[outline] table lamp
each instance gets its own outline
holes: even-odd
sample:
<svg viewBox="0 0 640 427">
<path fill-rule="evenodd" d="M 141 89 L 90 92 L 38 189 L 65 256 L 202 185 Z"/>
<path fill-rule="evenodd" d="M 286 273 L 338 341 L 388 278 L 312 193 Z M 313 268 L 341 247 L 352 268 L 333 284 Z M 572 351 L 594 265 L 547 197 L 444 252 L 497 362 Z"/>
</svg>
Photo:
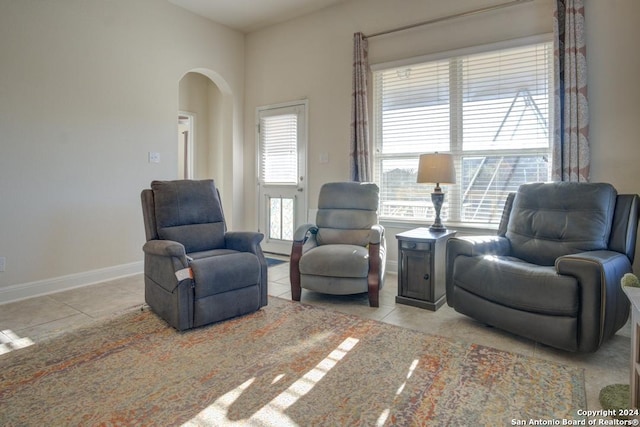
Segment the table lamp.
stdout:
<svg viewBox="0 0 640 427">
<path fill-rule="evenodd" d="M 445 194 L 440 187 L 440 184 L 452 184 L 456 182 L 455 177 L 456 177 L 452 154 L 434 153 L 424 154 L 420 155 L 418 168 L 417 183 L 435 183 L 436 185 L 431 195 L 431 199 L 435 210 L 436 216 L 435 221 L 429 229 L 433 232 L 441 232 L 446 231 L 446 227 L 442 223 L 440 216 L 440 212 L 444 201 Z"/>
</svg>

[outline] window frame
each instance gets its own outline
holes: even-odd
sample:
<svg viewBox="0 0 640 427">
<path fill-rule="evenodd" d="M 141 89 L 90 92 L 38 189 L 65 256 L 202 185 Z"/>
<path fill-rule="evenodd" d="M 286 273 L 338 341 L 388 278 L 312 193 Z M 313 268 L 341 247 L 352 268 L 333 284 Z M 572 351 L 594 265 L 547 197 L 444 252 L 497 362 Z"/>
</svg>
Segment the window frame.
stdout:
<svg viewBox="0 0 640 427">
<path fill-rule="evenodd" d="M 384 159 L 413 159 L 422 153 L 382 154 L 381 148 L 382 140 L 381 105 L 376 88 L 376 73 L 387 70 L 402 67 L 408 67 L 434 61 L 450 60 L 476 54 L 489 53 L 501 50 L 529 46 L 546 43 L 553 43 L 553 33 L 547 33 L 539 35 L 508 40 L 500 42 L 445 51 L 432 54 L 379 63 L 371 65 L 372 77 L 372 111 L 373 173 L 374 181 L 382 188 L 382 177 L 381 164 Z M 522 148 L 463 150 L 463 139 L 456 133 L 463 126 L 450 126 L 449 152 L 454 156 L 458 183 L 454 185 L 442 185 L 444 192 L 448 194 L 445 199 L 445 209 L 450 200 L 459 200 L 461 191 L 460 176 L 462 158 L 480 155 L 485 156 L 489 153 L 493 156 L 510 156 L 542 155 L 547 157 L 549 164 L 551 161 L 554 108 L 554 58 L 552 54 L 549 69 L 549 102 L 548 123 L 549 145 L 544 148 Z M 480 229 L 495 228 L 499 225 L 494 222 L 465 222 L 460 219 L 462 206 L 453 207 L 457 214 L 457 218 L 444 221 L 449 225 Z M 381 215 L 379 220 L 388 224 L 422 224 L 433 219 L 428 214 L 425 219 L 416 217 L 410 218 L 389 217 Z M 459 99 L 450 96 L 450 104 L 458 103 L 457 111 L 462 111 L 462 91 L 450 87 L 449 94 L 456 93 L 460 95 Z M 428 185 L 424 185 L 424 196 L 428 206 L 431 206 L 429 195 L 433 189 Z M 457 119 L 452 115 L 449 123 Z M 497 212 L 498 222 L 501 212 Z M 450 107 L 450 111 L 454 111 L 454 107 Z"/>
</svg>

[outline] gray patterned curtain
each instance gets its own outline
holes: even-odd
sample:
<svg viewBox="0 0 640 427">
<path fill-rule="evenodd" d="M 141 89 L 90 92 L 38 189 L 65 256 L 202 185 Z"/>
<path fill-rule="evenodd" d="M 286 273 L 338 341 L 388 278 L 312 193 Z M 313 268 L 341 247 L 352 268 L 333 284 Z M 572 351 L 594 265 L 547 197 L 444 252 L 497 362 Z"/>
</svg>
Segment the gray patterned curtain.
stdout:
<svg viewBox="0 0 640 427">
<path fill-rule="evenodd" d="M 564 181 L 585 182 L 589 181 L 590 165 L 590 155 L 588 134 L 589 124 L 587 92 L 585 22 L 584 11 L 584 0 L 557 0 L 557 6 L 554 15 L 555 96 L 554 133 L 553 148 L 552 177 L 554 181 Z"/>
<path fill-rule="evenodd" d="M 365 182 L 371 180 L 369 146 L 368 111 L 367 99 L 368 97 L 367 84 L 369 67 L 368 64 L 368 44 L 366 39 L 362 33 L 354 33 L 352 91 L 351 137 L 350 140 L 350 176 L 352 181 Z"/>
</svg>

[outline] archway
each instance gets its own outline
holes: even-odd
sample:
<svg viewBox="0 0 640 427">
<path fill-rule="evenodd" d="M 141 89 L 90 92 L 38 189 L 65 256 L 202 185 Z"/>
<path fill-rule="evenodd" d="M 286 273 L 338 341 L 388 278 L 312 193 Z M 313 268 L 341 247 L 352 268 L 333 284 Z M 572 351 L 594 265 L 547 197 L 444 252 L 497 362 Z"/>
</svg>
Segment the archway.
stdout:
<svg viewBox="0 0 640 427">
<path fill-rule="evenodd" d="M 242 193 L 242 147 L 237 146 L 240 138 L 233 137 L 240 126 L 235 112 L 234 99 L 229 84 L 216 73 L 207 69 L 198 68 L 186 72 L 179 81 L 179 101 L 177 117 L 189 115 L 192 121 L 192 142 L 191 151 L 188 155 L 193 159 L 191 177 L 195 179 L 214 179 L 221 193 L 227 221 L 230 226 L 241 211 L 242 197 L 233 197 Z M 181 154 L 178 161 L 184 164 L 185 157 Z M 178 170 L 182 173 L 184 166 L 179 166 Z M 177 150 L 184 150 L 183 144 Z"/>
</svg>

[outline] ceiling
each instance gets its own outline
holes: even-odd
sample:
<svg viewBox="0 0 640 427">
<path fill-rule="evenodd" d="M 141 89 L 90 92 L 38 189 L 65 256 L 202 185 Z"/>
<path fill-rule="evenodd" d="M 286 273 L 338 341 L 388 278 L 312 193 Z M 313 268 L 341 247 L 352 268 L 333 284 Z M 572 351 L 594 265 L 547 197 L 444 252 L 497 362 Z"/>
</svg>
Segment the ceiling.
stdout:
<svg viewBox="0 0 640 427">
<path fill-rule="evenodd" d="M 295 18 L 347 0 L 167 0 L 171 3 L 216 22 L 246 33 Z"/>
</svg>

